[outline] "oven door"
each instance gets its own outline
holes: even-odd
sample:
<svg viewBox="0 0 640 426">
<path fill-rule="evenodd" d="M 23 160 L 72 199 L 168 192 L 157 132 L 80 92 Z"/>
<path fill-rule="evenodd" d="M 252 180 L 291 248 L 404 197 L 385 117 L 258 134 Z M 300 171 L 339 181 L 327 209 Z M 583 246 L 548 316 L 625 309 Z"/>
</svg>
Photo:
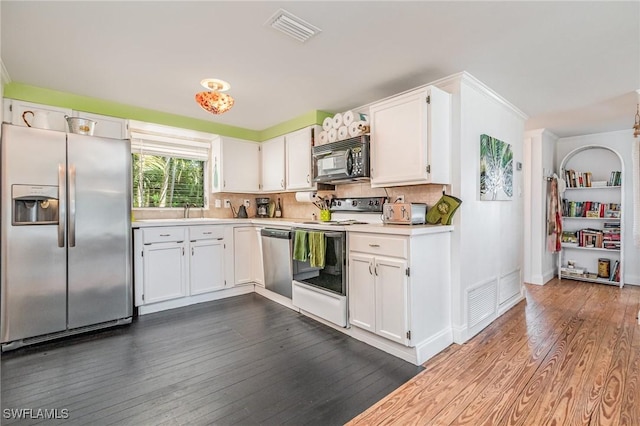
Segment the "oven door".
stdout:
<svg viewBox="0 0 640 426">
<path fill-rule="evenodd" d="M 312 267 L 309 262 L 293 261 L 293 281 L 292 304 L 302 310 L 342 327 L 347 327 L 346 262 L 346 232 L 324 232 L 326 249 L 324 267 Z M 305 229 L 302 231 L 318 231 Z"/>
<path fill-rule="evenodd" d="M 339 295 L 346 296 L 346 243 L 345 232 L 338 231 L 332 232 L 324 232 L 326 249 L 325 254 L 325 265 L 321 268 L 311 266 L 309 261 L 304 262 L 293 260 L 293 279 L 311 286 Z M 309 230 L 305 229 L 302 231 L 312 232 L 318 230 Z"/>
</svg>

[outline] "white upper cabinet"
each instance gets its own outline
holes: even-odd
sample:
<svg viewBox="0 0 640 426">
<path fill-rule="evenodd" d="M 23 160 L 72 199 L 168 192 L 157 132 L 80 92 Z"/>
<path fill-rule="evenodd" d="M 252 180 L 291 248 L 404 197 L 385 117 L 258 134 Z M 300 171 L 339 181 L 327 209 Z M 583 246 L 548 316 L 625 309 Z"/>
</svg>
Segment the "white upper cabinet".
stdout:
<svg viewBox="0 0 640 426">
<path fill-rule="evenodd" d="M 212 174 L 211 187 L 213 193 L 224 192 L 257 193 L 260 189 L 260 144 L 254 142 L 222 136 L 215 138 L 212 143 L 211 158 L 211 170 Z"/>
<path fill-rule="evenodd" d="M 96 122 L 94 133 L 94 136 L 118 139 L 123 139 L 127 138 L 127 120 L 125 119 L 102 115 L 79 111 L 73 111 L 73 117 L 87 118 Z"/>
<path fill-rule="evenodd" d="M 312 164 L 312 156 L 311 154 L 313 131 L 319 131 L 312 126 L 285 135 L 286 145 L 286 190 L 304 190 L 313 189 L 317 186 L 312 182 L 313 175 Z"/>
<path fill-rule="evenodd" d="M 285 136 L 280 136 L 266 141 L 261 144 L 262 152 L 262 191 L 271 192 L 285 191 Z"/>
<path fill-rule="evenodd" d="M 21 101 L 10 99 L 5 99 L 4 104 L 5 108 L 4 113 L 4 121 L 19 126 L 27 126 L 27 122 L 34 127 L 45 128 L 53 130 L 66 132 L 68 129 L 65 115 L 72 116 L 72 110 L 70 109 Z M 38 114 L 38 122 L 34 124 L 35 114 Z"/>
<path fill-rule="evenodd" d="M 429 183 L 450 184 L 451 95 L 433 86 L 427 86 L 372 104 L 370 108 L 371 134 L 371 187 L 379 187 L 422 184 Z"/>
</svg>

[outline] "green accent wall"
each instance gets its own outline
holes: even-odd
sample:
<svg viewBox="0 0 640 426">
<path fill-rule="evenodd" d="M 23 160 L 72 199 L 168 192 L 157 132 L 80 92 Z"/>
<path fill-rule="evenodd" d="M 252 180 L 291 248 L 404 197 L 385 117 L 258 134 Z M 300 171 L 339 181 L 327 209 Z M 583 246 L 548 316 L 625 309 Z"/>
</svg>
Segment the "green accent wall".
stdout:
<svg viewBox="0 0 640 426">
<path fill-rule="evenodd" d="M 42 88 L 16 82 L 10 82 L 4 86 L 4 97 L 8 98 L 83 111 L 98 114 L 189 129 L 242 139 L 261 142 L 314 124 L 321 124 L 325 117 L 333 115 L 324 111 L 314 110 L 290 120 L 260 131 L 222 124 L 144 108 L 136 107 L 105 100 Z"/>
</svg>

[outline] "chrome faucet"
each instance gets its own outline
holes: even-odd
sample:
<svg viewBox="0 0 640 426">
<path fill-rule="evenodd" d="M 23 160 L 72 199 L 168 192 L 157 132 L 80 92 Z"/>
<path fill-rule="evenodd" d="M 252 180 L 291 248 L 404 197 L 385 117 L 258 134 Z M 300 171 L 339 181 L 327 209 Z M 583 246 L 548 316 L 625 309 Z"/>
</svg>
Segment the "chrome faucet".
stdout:
<svg viewBox="0 0 640 426">
<path fill-rule="evenodd" d="M 195 204 L 185 203 L 184 208 L 184 217 L 185 219 L 189 218 L 189 211 L 191 207 L 195 207 Z"/>
</svg>

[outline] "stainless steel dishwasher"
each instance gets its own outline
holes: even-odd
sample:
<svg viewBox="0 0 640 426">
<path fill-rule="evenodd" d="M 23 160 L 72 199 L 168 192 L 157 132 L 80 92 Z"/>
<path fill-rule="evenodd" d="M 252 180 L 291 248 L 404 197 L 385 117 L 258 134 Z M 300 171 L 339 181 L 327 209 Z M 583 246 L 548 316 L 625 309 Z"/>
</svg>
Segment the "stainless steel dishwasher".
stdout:
<svg viewBox="0 0 640 426">
<path fill-rule="evenodd" d="M 261 229 L 265 288 L 290 299 L 292 296 L 292 283 L 293 279 L 292 270 L 292 234 L 291 230 L 268 228 Z"/>
</svg>

